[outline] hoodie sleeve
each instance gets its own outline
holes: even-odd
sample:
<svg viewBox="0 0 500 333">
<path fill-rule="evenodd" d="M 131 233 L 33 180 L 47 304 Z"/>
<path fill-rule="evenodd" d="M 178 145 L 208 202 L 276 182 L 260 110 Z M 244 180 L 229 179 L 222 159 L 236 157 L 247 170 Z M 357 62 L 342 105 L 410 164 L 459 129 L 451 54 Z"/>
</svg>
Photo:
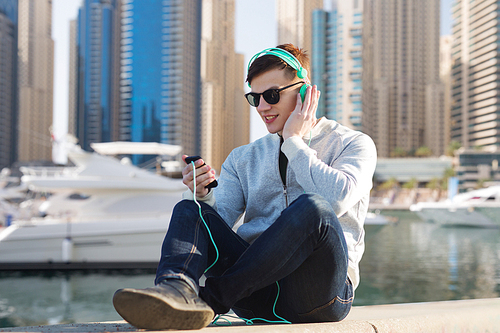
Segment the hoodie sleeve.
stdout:
<svg viewBox="0 0 500 333">
<path fill-rule="evenodd" d="M 360 132 L 348 139 L 339 140 L 340 146 L 334 148 L 340 150 L 331 161 L 322 161 L 317 156 L 317 152 L 311 148 L 299 137 L 290 137 L 283 143 L 282 150 L 286 155 L 299 183 L 306 192 L 319 194 L 331 203 L 338 217 L 344 214 L 367 194 L 372 189 L 372 178 L 375 170 L 377 157 L 375 145 L 370 137 Z"/>
<path fill-rule="evenodd" d="M 237 158 L 235 158 L 235 152 L 233 149 L 222 166 L 220 176 L 218 180 L 219 186 L 213 190 L 215 199 L 215 203 L 214 207 L 227 224 L 232 228 L 245 211 L 246 204 L 245 193 L 244 189 L 237 172 Z"/>
</svg>

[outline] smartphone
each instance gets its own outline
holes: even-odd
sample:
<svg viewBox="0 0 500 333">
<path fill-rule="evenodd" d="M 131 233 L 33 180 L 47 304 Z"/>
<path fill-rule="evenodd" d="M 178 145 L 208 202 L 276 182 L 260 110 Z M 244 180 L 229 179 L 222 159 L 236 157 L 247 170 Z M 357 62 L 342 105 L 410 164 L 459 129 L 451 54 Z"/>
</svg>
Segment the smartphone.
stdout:
<svg viewBox="0 0 500 333">
<path fill-rule="evenodd" d="M 201 159 L 201 157 L 199 156 L 189 156 L 185 158 L 186 163 L 189 164 L 192 162 L 194 162 L 199 159 Z M 206 186 L 204 187 L 209 189 L 214 188 L 218 186 L 218 184 L 216 180 L 214 180 L 214 181 L 210 183 Z M 203 166 L 206 164 L 204 163 L 202 166 Z"/>
</svg>

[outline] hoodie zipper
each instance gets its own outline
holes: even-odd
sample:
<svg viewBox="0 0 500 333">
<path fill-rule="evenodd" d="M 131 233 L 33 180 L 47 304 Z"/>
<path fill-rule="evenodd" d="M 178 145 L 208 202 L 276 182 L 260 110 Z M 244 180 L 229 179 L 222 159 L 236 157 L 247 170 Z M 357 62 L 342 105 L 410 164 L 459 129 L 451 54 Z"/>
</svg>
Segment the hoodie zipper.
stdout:
<svg viewBox="0 0 500 333">
<path fill-rule="evenodd" d="M 285 195 L 286 208 L 288 208 L 288 202 L 287 191 L 287 187 L 284 183 L 283 185 L 283 189 L 284 187 L 283 191 L 284 197 Z"/>
<path fill-rule="evenodd" d="M 280 141 L 279 156 L 278 160 L 279 160 L 278 166 L 278 170 L 283 186 L 283 194 L 285 198 L 285 204 L 286 204 L 285 208 L 288 208 L 288 201 L 287 184 L 286 186 L 287 181 L 287 177 L 288 161 L 283 153 L 284 161 L 286 166 L 284 170 L 284 178 L 281 172 L 281 157 L 280 155 L 282 154 L 281 150 L 281 146 L 283 142 L 281 137 L 280 136 Z"/>
</svg>

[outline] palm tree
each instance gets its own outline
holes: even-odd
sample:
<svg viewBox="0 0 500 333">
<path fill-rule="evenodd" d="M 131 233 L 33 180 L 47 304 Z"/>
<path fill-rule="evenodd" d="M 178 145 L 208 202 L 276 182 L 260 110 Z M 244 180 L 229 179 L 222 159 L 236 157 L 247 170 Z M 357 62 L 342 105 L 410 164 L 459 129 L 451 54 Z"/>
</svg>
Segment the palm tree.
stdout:
<svg viewBox="0 0 500 333">
<path fill-rule="evenodd" d="M 457 141 L 451 141 L 447 148 L 446 153 L 446 155 L 454 157 L 455 151 L 461 148 L 461 143 Z"/>
<path fill-rule="evenodd" d="M 423 147 L 420 147 L 416 150 L 415 155 L 417 157 L 428 157 L 433 155 L 432 150 L 426 146 L 421 146 Z"/>
<path fill-rule="evenodd" d="M 418 187 L 418 180 L 414 177 L 407 182 L 402 185 L 403 188 L 408 189 L 413 189 L 417 187 Z"/>
<path fill-rule="evenodd" d="M 436 201 L 441 197 L 442 185 L 442 179 L 435 177 L 434 177 L 426 184 L 426 188 L 428 188 L 432 190 L 433 192 L 433 196 Z"/>
<path fill-rule="evenodd" d="M 378 186 L 379 190 L 389 190 L 394 188 L 399 187 L 399 183 L 395 177 L 392 177 L 380 185 Z"/>
<path fill-rule="evenodd" d="M 399 147 L 395 147 L 390 154 L 391 157 L 406 157 L 408 155 L 406 151 L 403 148 Z"/>
<path fill-rule="evenodd" d="M 450 168 L 446 168 L 443 174 L 442 180 L 442 184 L 441 189 L 447 191 L 448 189 L 448 181 L 450 177 L 454 177 L 456 175 L 455 171 L 451 166 Z"/>
<path fill-rule="evenodd" d="M 434 177 L 426 184 L 426 188 L 432 189 L 433 190 L 440 189 L 441 187 L 441 179 Z"/>
</svg>

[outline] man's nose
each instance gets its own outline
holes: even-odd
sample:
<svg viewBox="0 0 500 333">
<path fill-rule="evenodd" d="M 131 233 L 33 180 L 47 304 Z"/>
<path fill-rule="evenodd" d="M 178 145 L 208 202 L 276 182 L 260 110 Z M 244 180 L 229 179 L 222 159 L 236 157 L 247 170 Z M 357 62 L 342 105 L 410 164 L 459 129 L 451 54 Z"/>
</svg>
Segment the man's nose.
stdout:
<svg viewBox="0 0 500 333">
<path fill-rule="evenodd" d="M 257 106 L 257 110 L 259 111 L 263 110 L 261 111 L 267 110 L 271 107 L 269 103 L 267 103 L 262 95 L 260 96 L 259 105 Z"/>
</svg>

